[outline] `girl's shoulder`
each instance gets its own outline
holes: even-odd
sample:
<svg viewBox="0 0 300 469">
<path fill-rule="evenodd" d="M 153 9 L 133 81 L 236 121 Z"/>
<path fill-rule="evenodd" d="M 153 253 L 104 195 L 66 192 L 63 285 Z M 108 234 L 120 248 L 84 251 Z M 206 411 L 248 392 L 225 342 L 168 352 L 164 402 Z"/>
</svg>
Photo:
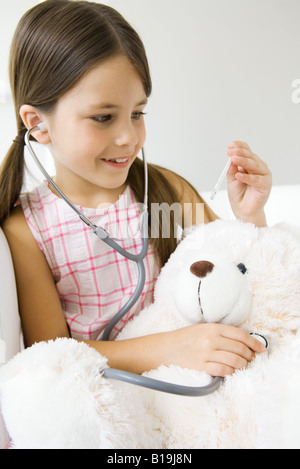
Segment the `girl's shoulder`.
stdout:
<svg viewBox="0 0 300 469">
<path fill-rule="evenodd" d="M 21 205 L 17 205 L 13 209 L 10 214 L 5 220 L 1 227 L 7 240 L 11 253 L 17 280 L 25 281 L 27 276 L 29 279 L 29 273 L 36 277 L 37 282 L 40 276 L 38 275 L 48 269 L 50 271 L 44 255 L 38 245 L 30 229 Z"/>
<path fill-rule="evenodd" d="M 22 234 L 25 230 L 27 226 L 27 225 L 25 217 L 22 208 L 20 204 L 18 204 L 18 205 L 14 207 L 9 216 L 6 218 L 1 227 L 3 230 L 5 234 L 15 233 L 15 234 L 20 231 Z"/>
<path fill-rule="evenodd" d="M 37 245 L 35 240 L 28 225 L 21 205 L 17 205 L 19 206 L 14 207 L 10 214 L 3 223 L 1 227 L 4 233 L 12 252 L 17 251 L 21 254 L 26 250 L 27 252 L 32 250 L 36 253 L 38 253 Z"/>
</svg>

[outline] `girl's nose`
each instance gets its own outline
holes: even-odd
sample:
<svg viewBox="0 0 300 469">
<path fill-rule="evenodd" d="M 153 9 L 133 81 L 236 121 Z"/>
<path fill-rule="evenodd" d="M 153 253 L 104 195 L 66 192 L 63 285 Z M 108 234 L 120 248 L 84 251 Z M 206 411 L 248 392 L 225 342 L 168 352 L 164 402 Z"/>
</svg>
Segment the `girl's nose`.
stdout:
<svg viewBox="0 0 300 469">
<path fill-rule="evenodd" d="M 118 127 L 116 134 L 115 141 L 116 145 L 120 147 L 124 146 L 129 147 L 135 148 L 137 144 L 139 139 L 138 138 L 137 132 L 132 123 L 133 122 L 127 122 L 129 123 L 124 123 Z"/>
</svg>

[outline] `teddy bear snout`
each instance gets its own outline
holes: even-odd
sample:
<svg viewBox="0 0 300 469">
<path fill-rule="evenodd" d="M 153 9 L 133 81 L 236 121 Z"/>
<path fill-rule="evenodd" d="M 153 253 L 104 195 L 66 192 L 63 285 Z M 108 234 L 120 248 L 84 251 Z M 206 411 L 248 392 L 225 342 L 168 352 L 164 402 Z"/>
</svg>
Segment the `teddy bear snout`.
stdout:
<svg viewBox="0 0 300 469">
<path fill-rule="evenodd" d="M 212 272 L 213 268 L 214 268 L 214 264 L 208 261 L 200 261 L 193 263 L 190 268 L 191 273 L 200 278 L 205 278 L 208 273 Z"/>
</svg>

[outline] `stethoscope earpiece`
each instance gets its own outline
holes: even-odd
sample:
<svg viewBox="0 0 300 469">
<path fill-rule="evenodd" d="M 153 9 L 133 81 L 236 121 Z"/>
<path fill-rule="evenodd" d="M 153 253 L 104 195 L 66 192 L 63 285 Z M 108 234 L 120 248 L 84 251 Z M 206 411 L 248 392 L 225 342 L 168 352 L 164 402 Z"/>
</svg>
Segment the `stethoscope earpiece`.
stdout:
<svg viewBox="0 0 300 469">
<path fill-rule="evenodd" d="M 40 122 L 37 126 L 41 132 L 45 132 L 47 130 L 45 126 L 44 122 Z"/>
</svg>

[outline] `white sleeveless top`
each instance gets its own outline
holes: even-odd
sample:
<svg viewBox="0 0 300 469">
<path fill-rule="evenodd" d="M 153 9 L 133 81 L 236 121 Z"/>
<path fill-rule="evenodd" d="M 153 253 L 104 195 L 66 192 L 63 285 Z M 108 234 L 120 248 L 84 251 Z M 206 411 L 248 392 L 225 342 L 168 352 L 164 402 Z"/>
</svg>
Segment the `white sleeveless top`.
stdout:
<svg viewBox="0 0 300 469">
<path fill-rule="evenodd" d="M 45 256 L 53 276 L 66 320 L 73 338 L 81 340 L 100 340 L 107 324 L 128 300 L 134 292 L 138 279 L 138 275 L 136 263 L 125 258 L 108 246 L 94 234 L 92 230 L 83 223 L 65 201 L 54 194 L 49 188 L 46 181 L 30 193 L 21 195 L 20 200 L 27 222 L 36 241 Z M 116 203 L 104 209 L 79 208 L 93 223 L 106 229 L 111 236 L 126 250 L 138 254 L 142 247 L 139 225 L 140 221 L 140 211 L 131 189 L 129 185 Z M 154 285 L 160 270 L 158 261 L 150 244 L 144 262 L 146 270 L 146 281 L 141 297 L 123 319 L 115 327 L 110 336 L 112 340 L 124 326 L 129 319 L 153 302 Z"/>
</svg>

